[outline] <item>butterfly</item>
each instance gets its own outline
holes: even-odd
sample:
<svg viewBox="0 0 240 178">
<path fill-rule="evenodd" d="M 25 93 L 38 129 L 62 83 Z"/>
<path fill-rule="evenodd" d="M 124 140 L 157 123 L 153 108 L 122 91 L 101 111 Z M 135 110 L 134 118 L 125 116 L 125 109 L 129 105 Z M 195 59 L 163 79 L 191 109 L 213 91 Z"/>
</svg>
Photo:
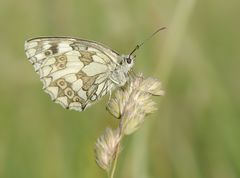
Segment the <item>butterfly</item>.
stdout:
<svg viewBox="0 0 240 178">
<path fill-rule="evenodd" d="M 139 47 L 143 45 L 145 41 L 149 39 L 159 31 L 165 29 L 165 27 L 159 29 L 141 44 L 136 46 L 132 52 L 128 55 L 122 55 L 103 44 L 93 41 L 69 37 L 42 37 L 30 39 L 25 42 L 25 52 L 27 57 L 32 64 L 37 74 L 38 73 L 43 84 L 43 90 L 50 95 L 52 100 L 67 109 L 82 111 L 116 88 L 124 86 L 129 79 L 135 59 L 134 53 Z"/>
<path fill-rule="evenodd" d="M 124 86 L 129 79 L 129 73 L 134 63 L 135 56 L 131 55 L 121 55 L 107 46 L 97 42 L 87 40 L 68 37 L 41 37 L 28 40 L 25 43 L 25 52 L 29 60 L 32 64 L 36 72 L 38 73 L 43 84 L 43 90 L 50 95 L 52 100 L 67 109 L 82 111 L 100 98 L 118 87 Z"/>
</svg>

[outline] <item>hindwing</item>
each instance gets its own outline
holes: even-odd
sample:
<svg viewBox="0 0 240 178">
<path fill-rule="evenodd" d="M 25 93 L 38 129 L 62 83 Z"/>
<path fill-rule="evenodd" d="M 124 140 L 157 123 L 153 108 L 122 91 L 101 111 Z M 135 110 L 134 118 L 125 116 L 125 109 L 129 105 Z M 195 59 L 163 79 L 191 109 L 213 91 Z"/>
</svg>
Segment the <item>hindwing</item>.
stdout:
<svg viewBox="0 0 240 178">
<path fill-rule="evenodd" d="M 119 54 L 107 47 L 99 43 L 86 40 L 63 37 L 53 37 L 47 38 L 42 37 L 26 41 L 25 46 L 25 51 L 29 60 L 33 65 L 35 70 L 39 75 L 42 82 L 44 91 L 50 95 L 53 101 L 60 104 L 65 108 L 73 109 L 78 111 L 82 111 L 96 101 L 116 86 L 109 78 L 112 69 L 118 65 L 118 58 Z"/>
</svg>

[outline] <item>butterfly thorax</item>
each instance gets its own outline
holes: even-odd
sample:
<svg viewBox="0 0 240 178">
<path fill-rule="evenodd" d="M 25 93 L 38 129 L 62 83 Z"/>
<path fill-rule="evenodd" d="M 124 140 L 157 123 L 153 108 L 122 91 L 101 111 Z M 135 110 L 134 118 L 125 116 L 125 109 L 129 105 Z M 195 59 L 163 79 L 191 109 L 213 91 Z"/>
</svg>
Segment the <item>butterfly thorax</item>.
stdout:
<svg viewBox="0 0 240 178">
<path fill-rule="evenodd" d="M 128 56 L 129 55 L 121 55 L 123 56 L 119 56 L 119 64 L 116 65 L 115 69 L 111 71 L 110 77 L 109 77 L 112 82 L 119 86 L 123 86 L 128 81 L 129 77 L 129 72 L 133 66 L 134 62 L 133 58 Z"/>
</svg>

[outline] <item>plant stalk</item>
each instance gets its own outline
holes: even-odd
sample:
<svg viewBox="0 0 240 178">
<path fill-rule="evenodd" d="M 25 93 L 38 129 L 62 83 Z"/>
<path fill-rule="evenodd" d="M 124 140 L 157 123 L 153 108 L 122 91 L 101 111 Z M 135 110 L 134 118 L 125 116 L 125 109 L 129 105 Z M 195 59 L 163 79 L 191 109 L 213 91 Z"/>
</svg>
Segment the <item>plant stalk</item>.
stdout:
<svg viewBox="0 0 240 178">
<path fill-rule="evenodd" d="M 118 159 L 119 153 L 120 143 L 118 143 L 116 150 L 116 154 L 114 160 L 112 170 L 111 168 L 110 178 L 114 178 L 114 174 L 116 169 Z"/>
</svg>

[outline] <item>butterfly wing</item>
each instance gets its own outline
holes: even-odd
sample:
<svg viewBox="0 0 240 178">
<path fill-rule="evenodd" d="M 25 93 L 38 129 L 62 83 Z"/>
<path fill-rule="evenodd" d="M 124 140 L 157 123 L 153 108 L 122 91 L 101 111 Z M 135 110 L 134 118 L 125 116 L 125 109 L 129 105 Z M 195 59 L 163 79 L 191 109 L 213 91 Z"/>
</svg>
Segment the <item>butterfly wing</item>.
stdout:
<svg viewBox="0 0 240 178">
<path fill-rule="evenodd" d="M 61 37 L 43 38 L 45 37 L 28 40 L 25 44 L 25 51 L 29 61 L 33 64 L 35 71 L 39 74 L 44 86 L 43 88 L 51 97 L 53 101 L 60 104 L 65 108 L 73 109 L 78 111 L 82 111 L 96 101 L 109 92 L 115 85 L 109 78 L 111 70 L 118 64 L 119 54 L 111 50 L 107 47 L 101 44 L 94 42 L 80 39 Z"/>
</svg>

